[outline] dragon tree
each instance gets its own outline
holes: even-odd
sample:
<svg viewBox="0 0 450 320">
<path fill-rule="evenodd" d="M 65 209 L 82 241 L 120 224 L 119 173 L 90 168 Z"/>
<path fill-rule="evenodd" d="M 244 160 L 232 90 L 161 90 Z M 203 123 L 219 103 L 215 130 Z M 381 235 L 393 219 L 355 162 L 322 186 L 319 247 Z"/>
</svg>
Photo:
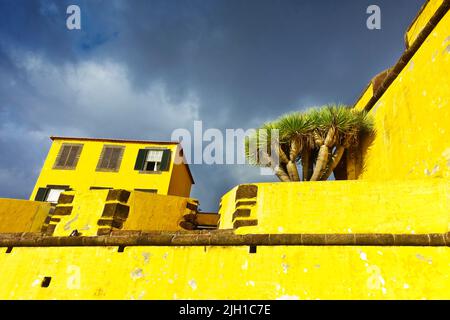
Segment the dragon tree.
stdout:
<svg viewBox="0 0 450 320">
<path fill-rule="evenodd" d="M 271 167 L 279 179 L 284 182 L 293 181 L 312 181 L 327 180 L 340 161 L 346 149 L 359 143 L 362 136 L 373 132 L 373 123 L 367 112 L 355 110 L 343 105 L 327 105 L 320 108 L 310 109 L 304 112 L 296 112 L 284 115 L 274 121 L 263 124 L 254 135 L 249 136 L 246 141 L 246 156 L 249 163 L 255 165 Z M 273 129 L 278 130 L 278 136 L 275 140 L 270 136 Z M 301 167 L 301 175 L 298 168 Z"/>
</svg>

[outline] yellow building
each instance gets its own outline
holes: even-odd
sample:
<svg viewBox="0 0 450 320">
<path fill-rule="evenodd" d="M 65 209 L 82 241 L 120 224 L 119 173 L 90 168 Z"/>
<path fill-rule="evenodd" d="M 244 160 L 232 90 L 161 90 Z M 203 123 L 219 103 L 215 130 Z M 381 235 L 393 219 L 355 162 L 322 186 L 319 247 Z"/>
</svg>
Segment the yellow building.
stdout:
<svg viewBox="0 0 450 320">
<path fill-rule="evenodd" d="M 61 192 L 68 190 L 80 191 L 104 189 L 122 189 L 185 197 L 189 197 L 191 188 L 194 183 L 189 167 L 184 161 L 181 145 L 177 142 L 165 142 L 130 140 L 80 138 L 65 137 L 51 137 L 53 142 L 41 172 L 29 200 L 44 201 L 56 203 Z"/>
<path fill-rule="evenodd" d="M 199 216 L 196 201 L 187 197 L 192 183 L 187 166 L 175 166 L 172 160 L 179 146 L 175 144 L 133 141 L 55 138 L 42 172 L 30 198 L 57 202 L 56 207 L 44 202 L 0 199 L 0 262 L 2 269 L 0 299 L 450 299 L 450 146 L 447 137 L 450 127 L 450 17 L 448 0 L 431 0 L 426 2 L 406 33 L 406 50 L 395 66 L 375 77 L 355 104 L 355 108 L 367 110 L 374 115 L 376 135 L 345 154 L 338 176 L 345 180 L 331 181 L 276 183 L 253 183 L 237 186 L 224 195 L 219 206 L 220 220 L 218 215 Z M 170 150 L 170 161 L 163 163 L 164 153 L 143 153 L 146 148 Z M 202 220 L 218 230 L 197 230 Z M 157 195 L 135 189 L 157 189 Z M 62 193 L 58 191 L 67 188 L 75 190 Z M 114 188 L 110 190 L 89 190 L 99 188 Z M 173 187 L 172 181 L 181 182 Z"/>
</svg>

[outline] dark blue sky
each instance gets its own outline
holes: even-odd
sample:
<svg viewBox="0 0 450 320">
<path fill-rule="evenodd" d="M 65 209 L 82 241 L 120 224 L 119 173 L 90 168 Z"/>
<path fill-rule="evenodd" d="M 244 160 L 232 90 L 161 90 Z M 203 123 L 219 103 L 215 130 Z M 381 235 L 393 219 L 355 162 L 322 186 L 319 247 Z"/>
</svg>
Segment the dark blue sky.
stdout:
<svg viewBox="0 0 450 320">
<path fill-rule="evenodd" d="M 334 1 L 204 0 L 163 1 L 111 0 L 106 1 L 16 0 L 0 0 L 0 197 L 28 198 L 50 145 L 49 135 L 61 135 L 168 140 L 175 128 L 192 129 L 194 120 L 202 120 L 204 128 L 251 128 L 287 112 L 332 102 L 352 104 L 373 76 L 394 64 L 404 50 L 404 32 L 425 0 Z M 192 195 L 200 199 L 202 210 L 216 210 L 220 196 L 238 183 L 276 180 L 259 176 L 257 168 L 232 165 L 192 165 L 192 169 L 196 183 Z M 66 28 L 66 8 L 71 3 L 81 7 L 82 30 L 70 31 Z M 376 3 L 381 9 L 381 30 L 367 30 L 366 25 L 366 7 Z"/>
</svg>

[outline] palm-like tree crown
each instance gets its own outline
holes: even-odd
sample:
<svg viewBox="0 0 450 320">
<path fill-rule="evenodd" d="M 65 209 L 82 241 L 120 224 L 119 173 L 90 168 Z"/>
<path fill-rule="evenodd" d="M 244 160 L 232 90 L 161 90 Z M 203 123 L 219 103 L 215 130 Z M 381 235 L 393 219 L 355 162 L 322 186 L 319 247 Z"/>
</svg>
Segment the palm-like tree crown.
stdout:
<svg viewBox="0 0 450 320">
<path fill-rule="evenodd" d="M 343 105 L 327 105 L 323 107 L 310 109 L 304 112 L 296 112 L 284 115 L 272 122 L 264 124 L 255 135 L 248 137 L 246 144 L 246 155 L 250 164 L 259 165 L 269 165 L 273 167 L 278 177 L 283 181 L 300 181 L 296 164 L 301 161 L 303 168 L 303 180 L 326 180 L 339 162 L 345 149 L 352 145 L 358 144 L 360 135 L 373 132 L 373 124 L 372 120 L 365 111 L 358 111 Z M 278 130 L 278 139 L 272 139 L 272 129 Z M 273 144 L 277 144 L 277 148 L 273 149 Z M 271 150 L 275 150 L 278 154 L 274 154 Z M 278 156 L 278 162 L 274 159 Z"/>
</svg>

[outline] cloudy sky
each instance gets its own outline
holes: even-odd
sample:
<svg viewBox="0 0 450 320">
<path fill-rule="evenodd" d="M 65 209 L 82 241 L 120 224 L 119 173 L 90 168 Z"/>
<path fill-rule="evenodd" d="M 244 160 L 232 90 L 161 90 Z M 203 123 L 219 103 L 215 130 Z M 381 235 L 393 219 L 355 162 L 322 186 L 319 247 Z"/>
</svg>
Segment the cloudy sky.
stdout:
<svg viewBox="0 0 450 320">
<path fill-rule="evenodd" d="M 169 140 L 175 128 L 193 129 L 193 121 L 202 120 L 204 128 L 251 128 L 287 112 L 332 102 L 353 104 L 372 76 L 394 64 L 404 50 L 404 32 L 425 0 L 322 0 L 280 0 L 163 0 L 159 1 L 119 0 L 69 0 L 0 0 L 0 197 L 28 198 L 50 146 L 49 135 Z M 238 183 L 276 180 L 271 177 L 261 177 L 257 168 L 233 165 L 191 165 L 196 184 L 191 195 L 198 198 L 204 211 L 216 210 L 220 196 Z M 66 7 L 76 3 L 81 9 L 81 30 L 67 30 L 66 25 Z M 366 8 L 375 3 L 381 8 L 381 30 L 367 30 L 366 25 Z"/>
</svg>

